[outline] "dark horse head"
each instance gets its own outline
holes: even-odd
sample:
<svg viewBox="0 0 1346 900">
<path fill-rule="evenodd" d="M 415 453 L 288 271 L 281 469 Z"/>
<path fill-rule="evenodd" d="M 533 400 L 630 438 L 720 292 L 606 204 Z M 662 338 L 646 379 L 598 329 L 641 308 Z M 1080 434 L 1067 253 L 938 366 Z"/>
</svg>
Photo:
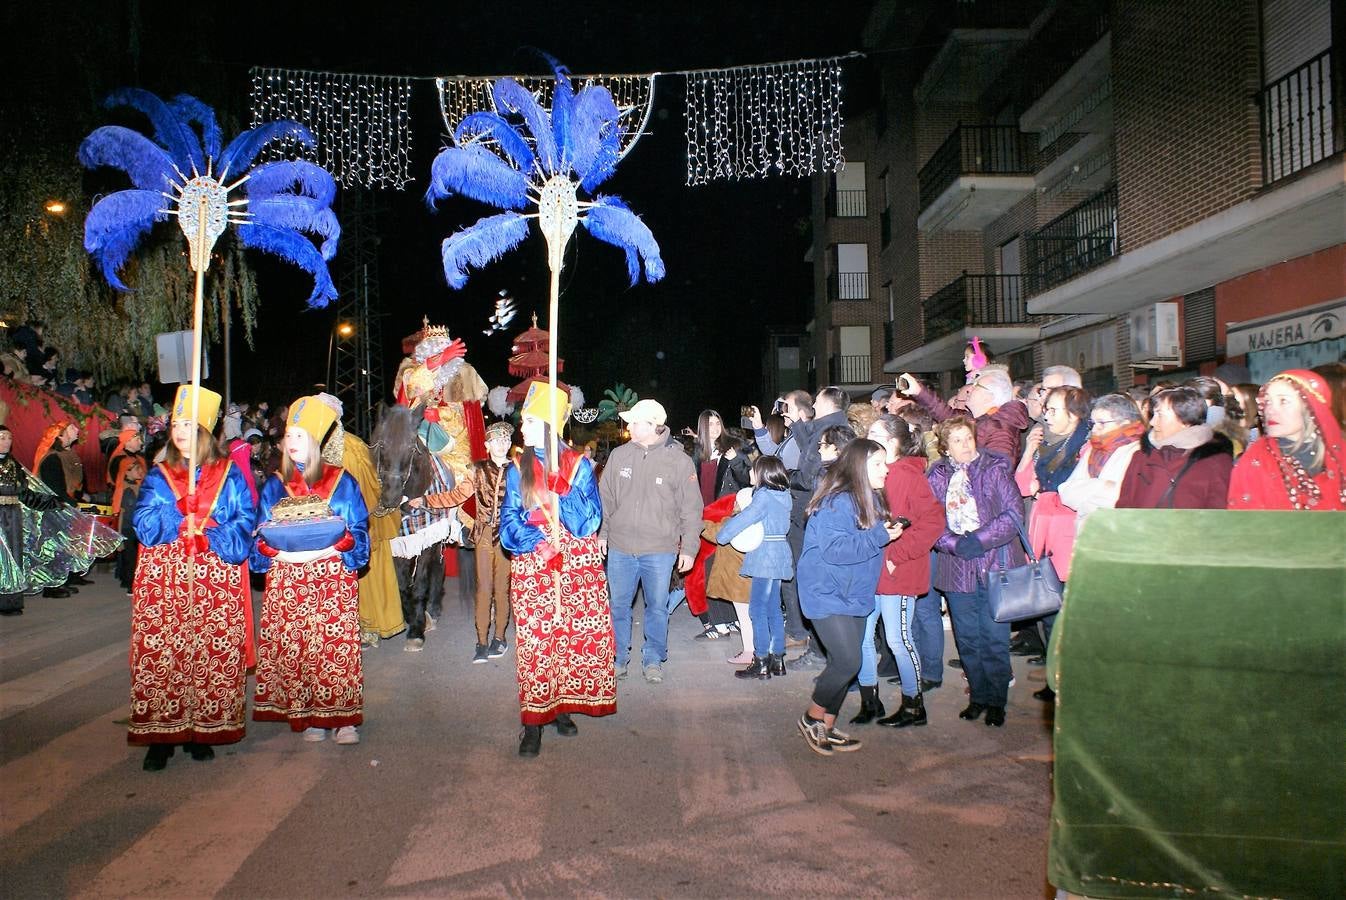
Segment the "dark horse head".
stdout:
<svg viewBox="0 0 1346 900">
<path fill-rule="evenodd" d="M 432 483 L 433 471 L 428 452 L 417 434 L 417 427 L 421 420 L 421 409 L 395 405 L 383 407 L 378 423 L 372 435 L 371 443 L 382 490 L 377 515 L 383 515 L 399 506 L 405 496 L 411 498 L 422 496 Z"/>
</svg>

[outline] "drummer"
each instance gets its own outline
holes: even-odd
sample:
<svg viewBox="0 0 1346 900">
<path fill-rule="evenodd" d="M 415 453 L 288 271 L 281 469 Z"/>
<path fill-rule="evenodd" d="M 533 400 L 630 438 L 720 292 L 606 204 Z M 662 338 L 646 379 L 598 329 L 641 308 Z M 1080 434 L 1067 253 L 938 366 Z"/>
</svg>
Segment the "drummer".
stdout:
<svg viewBox="0 0 1346 900">
<path fill-rule="evenodd" d="M 321 742 L 335 729 L 335 743 L 349 746 L 360 742 L 359 727 L 363 722 L 358 584 L 357 571 L 369 562 L 368 513 L 357 483 L 343 468 L 324 463 L 319 452 L 323 441 L 336 422 L 336 412 L 315 396 L 299 398 L 290 407 L 283 439 L 280 471 L 269 478 L 260 492 L 258 519 L 259 529 L 251 559 L 254 571 L 266 573 L 257 655 L 254 720 L 286 722 L 308 742 Z M 285 550 L 273 545 L 281 542 L 274 529 L 277 504 L 289 498 L 319 497 L 319 513 L 309 528 L 291 526 L 301 537 L 286 539 Z M 334 534 L 325 531 L 329 515 L 344 520 L 344 531 Z M 305 544 L 303 534 L 319 534 Z"/>
</svg>

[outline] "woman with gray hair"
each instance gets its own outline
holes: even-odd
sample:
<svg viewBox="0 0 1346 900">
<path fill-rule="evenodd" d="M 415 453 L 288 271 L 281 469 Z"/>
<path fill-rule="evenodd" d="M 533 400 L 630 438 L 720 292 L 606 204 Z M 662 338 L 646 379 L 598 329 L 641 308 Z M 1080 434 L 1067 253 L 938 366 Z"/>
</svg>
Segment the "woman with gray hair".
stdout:
<svg viewBox="0 0 1346 900">
<path fill-rule="evenodd" d="M 1005 366 L 991 365 L 979 370 L 967 388 L 966 398 L 967 410 L 975 420 L 975 438 L 979 449 L 998 453 L 1011 459 L 1011 469 L 1020 458 L 1021 448 L 1020 433 L 1031 423 L 1025 403 L 1013 398 L 1013 384 Z M 942 422 L 957 413 L 930 391 L 922 387 L 912 375 L 905 373 L 898 380 L 900 392 L 911 398 L 937 422 Z"/>
</svg>

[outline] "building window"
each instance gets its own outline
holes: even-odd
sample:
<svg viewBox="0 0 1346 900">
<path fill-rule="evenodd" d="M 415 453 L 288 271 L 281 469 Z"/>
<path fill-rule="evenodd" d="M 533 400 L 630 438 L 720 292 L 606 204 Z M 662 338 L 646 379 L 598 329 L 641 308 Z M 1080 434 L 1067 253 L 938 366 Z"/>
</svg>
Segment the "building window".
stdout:
<svg viewBox="0 0 1346 900">
<path fill-rule="evenodd" d="M 844 168 L 833 176 L 832 183 L 833 188 L 829 212 L 834 217 L 863 217 L 867 215 L 867 198 L 866 193 L 865 166 L 864 162 L 847 162 Z"/>
<path fill-rule="evenodd" d="M 868 245 L 860 243 L 854 244 L 837 244 L 832 247 L 829 283 L 829 301 L 859 300 L 870 300 L 868 277 Z"/>
<path fill-rule="evenodd" d="M 829 375 L 833 384 L 867 384 L 871 382 L 872 363 L 870 339 L 870 328 L 866 326 L 843 326 L 837 329 L 837 352 L 832 356 Z"/>
</svg>

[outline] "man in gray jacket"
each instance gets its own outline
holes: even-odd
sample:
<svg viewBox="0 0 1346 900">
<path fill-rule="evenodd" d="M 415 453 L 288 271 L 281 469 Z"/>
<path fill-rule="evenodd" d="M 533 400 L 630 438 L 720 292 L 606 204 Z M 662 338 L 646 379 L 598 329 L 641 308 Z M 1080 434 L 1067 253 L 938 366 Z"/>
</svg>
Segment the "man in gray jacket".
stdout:
<svg viewBox="0 0 1346 900">
<path fill-rule="evenodd" d="M 641 400 L 620 416 L 627 422 L 631 440 L 611 452 L 599 484 L 604 518 L 599 532 L 600 546 L 605 548 L 613 625 L 615 633 L 617 678 L 626 677 L 631 646 L 632 610 L 638 583 L 644 594 L 642 671 L 647 683 L 656 684 L 663 680 L 662 662 L 667 658 L 668 605 L 669 582 L 675 565 L 680 573 L 690 571 L 697 553 L 702 522 L 702 501 L 692 462 L 665 426 L 666 412 L 657 401 Z"/>
</svg>

